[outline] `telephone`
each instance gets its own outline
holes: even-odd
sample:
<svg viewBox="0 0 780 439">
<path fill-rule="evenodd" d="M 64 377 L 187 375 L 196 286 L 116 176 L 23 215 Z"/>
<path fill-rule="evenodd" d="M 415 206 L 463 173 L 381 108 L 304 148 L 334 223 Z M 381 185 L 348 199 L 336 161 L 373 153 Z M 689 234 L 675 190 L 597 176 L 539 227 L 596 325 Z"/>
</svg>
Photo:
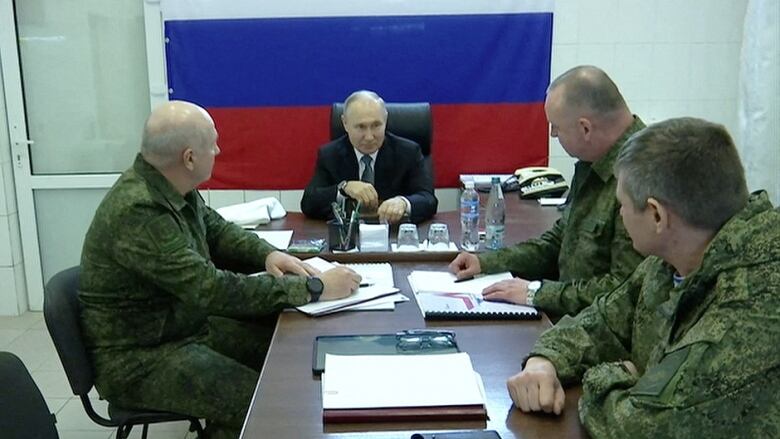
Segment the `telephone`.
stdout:
<svg viewBox="0 0 780 439">
<path fill-rule="evenodd" d="M 559 197 L 568 190 L 568 186 L 560 172 L 550 167 L 527 167 L 518 169 L 514 172 L 514 176 L 506 180 L 502 185 L 503 192 L 520 191 L 520 198 L 531 199 L 545 197 Z"/>
</svg>

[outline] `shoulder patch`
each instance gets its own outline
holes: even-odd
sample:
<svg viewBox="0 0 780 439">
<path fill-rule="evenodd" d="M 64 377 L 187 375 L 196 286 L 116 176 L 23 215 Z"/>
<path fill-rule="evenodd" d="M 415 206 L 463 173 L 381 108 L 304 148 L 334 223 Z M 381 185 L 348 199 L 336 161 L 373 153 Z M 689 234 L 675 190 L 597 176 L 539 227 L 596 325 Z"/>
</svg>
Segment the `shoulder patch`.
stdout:
<svg viewBox="0 0 780 439">
<path fill-rule="evenodd" d="M 164 253 L 169 253 L 187 246 L 187 240 L 184 233 L 174 219 L 168 214 L 163 214 L 147 222 L 144 228 L 156 246 L 158 250 Z"/>
</svg>

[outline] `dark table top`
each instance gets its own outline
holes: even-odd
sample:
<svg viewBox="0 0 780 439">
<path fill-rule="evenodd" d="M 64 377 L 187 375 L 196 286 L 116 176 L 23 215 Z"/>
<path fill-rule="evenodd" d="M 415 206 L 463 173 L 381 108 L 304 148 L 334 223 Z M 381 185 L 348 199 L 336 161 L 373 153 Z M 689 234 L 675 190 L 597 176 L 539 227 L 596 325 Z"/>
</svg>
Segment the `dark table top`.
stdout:
<svg viewBox="0 0 780 439">
<path fill-rule="evenodd" d="M 343 312 L 316 318 L 309 317 L 294 311 L 285 312 L 280 316 L 242 434 L 242 438 L 310 438 L 329 437 L 408 438 L 415 432 L 449 431 L 473 429 L 495 429 L 504 438 L 534 438 L 541 437 L 569 438 L 588 437 L 578 421 L 577 404 L 581 390 L 577 388 L 567 389 L 565 411 L 561 416 L 527 415 L 513 407 L 506 388 L 506 380 L 520 370 L 521 363 L 542 331 L 551 326 L 547 317 L 536 321 L 424 321 L 420 313 L 407 280 L 408 274 L 414 270 L 446 270 L 446 266 L 455 256 L 456 252 L 428 253 L 361 253 L 335 254 L 326 251 L 319 256 L 342 262 L 392 262 L 395 285 L 413 301 L 397 304 L 394 312 L 382 311 Z M 314 337 L 320 335 L 392 333 L 411 328 L 453 329 L 456 333 L 459 347 L 470 355 L 476 371 L 482 375 L 487 399 L 488 421 L 347 424 L 323 425 L 320 380 L 311 372 Z M 560 215 L 556 208 L 538 206 L 538 202 L 519 200 L 515 194 L 507 194 L 506 243 L 511 244 L 538 236 L 549 228 Z M 327 235 L 325 222 L 306 218 L 302 214 L 293 213 L 258 229 L 264 230 L 295 230 L 293 239 L 321 238 Z M 429 225 L 435 221 L 448 224 L 453 241 L 460 235 L 459 212 L 441 212 L 431 220 L 419 225 L 420 237 L 425 236 Z M 397 226 L 391 229 L 391 242 L 395 237 Z"/>
<path fill-rule="evenodd" d="M 567 389 L 565 411 L 561 416 L 527 415 L 513 407 L 506 388 L 506 379 L 520 370 L 521 363 L 542 331 L 551 326 L 549 319 L 526 321 L 424 321 L 416 305 L 413 301 L 397 304 L 394 312 L 382 311 L 344 312 L 313 319 L 297 312 L 285 312 L 281 316 L 250 408 L 242 438 L 291 438 L 348 437 L 359 431 L 360 437 L 379 438 L 407 438 L 416 432 L 494 428 L 504 438 L 518 437 L 527 438 L 570 438 L 587 437 L 578 420 L 577 405 L 580 388 Z M 460 349 L 469 354 L 475 369 L 484 379 L 489 421 L 342 424 L 323 425 L 320 379 L 312 374 L 313 339 L 319 335 L 394 333 L 399 330 L 412 328 L 454 329 Z M 392 262 L 395 283 L 405 295 L 413 298 L 406 276 L 413 270 L 442 270 L 447 266 L 442 262 Z"/>
</svg>

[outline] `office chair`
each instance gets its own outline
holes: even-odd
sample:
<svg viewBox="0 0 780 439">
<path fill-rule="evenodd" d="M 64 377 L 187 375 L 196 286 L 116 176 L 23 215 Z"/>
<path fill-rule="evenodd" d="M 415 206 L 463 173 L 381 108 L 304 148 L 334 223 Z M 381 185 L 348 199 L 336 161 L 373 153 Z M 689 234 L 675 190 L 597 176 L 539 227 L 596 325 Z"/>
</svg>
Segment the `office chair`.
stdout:
<svg viewBox="0 0 780 439">
<path fill-rule="evenodd" d="M 22 361 L 15 355 L 9 352 L 0 352 L 0 406 L 0 431 L 4 439 L 58 439 L 59 437 L 55 426 L 56 418 L 54 414 L 50 413 L 46 403 L 40 391 Z"/>
<path fill-rule="evenodd" d="M 432 117 L 430 104 L 426 102 L 419 103 L 386 103 L 386 108 L 388 112 L 387 130 L 398 136 L 411 140 L 419 144 L 426 163 L 430 170 L 431 164 L 430 159 L 432 140 Z M 333 103 L 331 108 L 330 125 L 330 139 L 334 140 L 346 134 L 341 119 L 344 103 Z"/>
<path fill-rule="evenodd" d="M 199 420 L 194 417 L 175 413 L 146 410 L 140 410 L 121 408 L 109 403 L 107 419 L 96 413 L 89 398 L 88 394 L 94 385 L 94 377 L 91 363 L 82 338 L 80 323 L 80 305 L 78 294 L 80 267 L 76 266 L 57 273 L 46 285 L 44 293 L 44 316 L 46 324 L 62 363 L 73 393 L 79 396 L 86 412 L 90 419 L 101 426 L 117 428 L 117 438 L 124 439 L 128 437 L 134 425 L 143 425 L 142 438 L 146 439 L 149 424 L 179 421 L 190 421 L 190 431 L 197 431 L 198 437 L 202 437 L 202 428 Z"/>
</svg>

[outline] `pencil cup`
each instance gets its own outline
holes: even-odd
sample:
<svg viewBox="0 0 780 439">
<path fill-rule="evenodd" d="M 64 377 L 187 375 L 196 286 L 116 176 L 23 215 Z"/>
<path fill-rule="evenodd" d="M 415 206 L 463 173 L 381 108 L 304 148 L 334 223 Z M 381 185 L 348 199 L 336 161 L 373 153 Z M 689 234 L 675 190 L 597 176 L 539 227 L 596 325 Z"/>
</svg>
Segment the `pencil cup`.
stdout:
<svg viewBox="0 0 780 439">
<path fill-rule="evenodd" d="M 328 229 L 328 243 L 330 251 L 347 251 L 353 249 L 357 246 L 358 232 L 359 229 L 357 224 L 354 224 L 350 231 L 348 223 L 340 224 L 336 219 L 327 221 Z"/>
</svg>

